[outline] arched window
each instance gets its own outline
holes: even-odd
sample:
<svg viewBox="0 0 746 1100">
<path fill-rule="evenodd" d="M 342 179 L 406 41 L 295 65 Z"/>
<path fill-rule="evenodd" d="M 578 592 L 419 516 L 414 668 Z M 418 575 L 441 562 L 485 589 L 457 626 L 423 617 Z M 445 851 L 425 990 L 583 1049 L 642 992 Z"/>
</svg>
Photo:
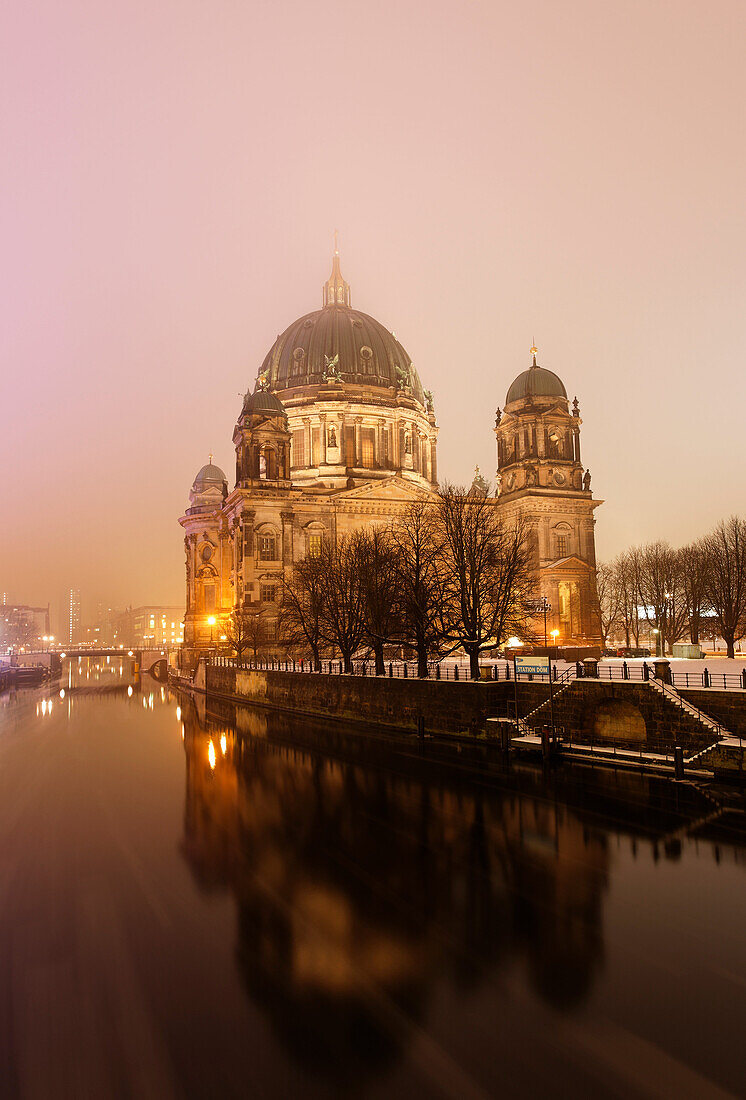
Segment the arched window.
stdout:
<svg viewBox="0 0 746 1100">
<path fill-rule="evenodd" d="M 277 561 L 277 545 L 278 541 L 275 533 L 270 531 L 263 531 L 257 535 L 259 561 L 272 562 Z"/>
</svg>

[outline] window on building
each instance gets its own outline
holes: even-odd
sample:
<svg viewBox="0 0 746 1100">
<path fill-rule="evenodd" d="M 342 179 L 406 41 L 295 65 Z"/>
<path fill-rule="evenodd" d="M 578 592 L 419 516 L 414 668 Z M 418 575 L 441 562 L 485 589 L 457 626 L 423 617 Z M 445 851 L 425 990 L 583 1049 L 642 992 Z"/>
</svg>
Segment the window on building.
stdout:
<svg viewBox="0 0 746 1100">
<path fill-rule="evenodd" d="M 276 537 L 273 535 L 262 535 L 259 539 L 259 558 L 263 561 L 276 561 Z"/>
<path fill-rule="evenodd" d="M 262 603 L 271 603 L 275 602 L 276 596 L 276 586 L 273 584 L 260 583 L 260 599 Z"/>
<path fill-rule="evenodd" d="M 567 537 L 563 535 L 558 535 L 556 539 L 557 549 L 557 557 L 560 558 L 565 557 L 567 553 Z"/>
<path fill-rule="evenodd" d="M 315 532 L 308 535 L 308 556 L 315 557 L 321 555 L 323 537 L 322 533 Z"/>
<path fill-rule="evenodd" d="M 371 470 L 374 466 L 374 445 L 375 431 L 371 428 L 363 428 L 361 432 L 362 467 Z"/>
<path fill-rule="evenodd" d="M 320 464 L 320 450 L 321 446 L 320 439 L 320 428 L 312 428 L 312 439 L 311 444 L 312 448 L 311 465 L 315 467 Z"/>
<path fill-rule="evenodd" d="M 294 467 L 300 468 L 305 466 L 305 433 L 303 429 L 292 432 L 292 462 Z"/>
</svg>

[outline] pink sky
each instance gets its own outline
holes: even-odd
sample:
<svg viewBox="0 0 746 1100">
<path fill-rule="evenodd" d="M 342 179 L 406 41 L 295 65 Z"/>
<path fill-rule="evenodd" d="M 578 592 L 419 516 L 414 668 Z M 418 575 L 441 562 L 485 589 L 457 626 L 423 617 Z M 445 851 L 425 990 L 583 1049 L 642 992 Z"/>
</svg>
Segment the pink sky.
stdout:
<svg viewBox="0 0 746 1100">
<path fill-rule="evenodd" d="M 344 274 L 352 285 L 352 302 L 393 328 L 436 397 L 440 475 L 467 482 L 476 463 L 494 473 L 494 411 L 536 340 L 541 364 L 558 372 L 582 404 L 584 456 L 604 505 L 596 514 L 599 554 L 607 557 L 635 541 L 664 537 L 679 544 L 744 506 L 746 159 L 744 136 L 746 8 L 737 2 L 414 3 L 404 0 L 330 5 L 178 0 L 5 2 L 0 19 L 0 180 L 3 527 L 0 585 L 13 601 L 56 603 L 71 584 L 83 589 L 84 613 L 96 602 L 183 602 L 182 512 L 193 476 L 211 449 L 227 473 L 232 467 L 231 433 L 241 400 L 274 338 L 294 317 L 319 306 L 335 227 L 339 227 Z"/>
</svg>

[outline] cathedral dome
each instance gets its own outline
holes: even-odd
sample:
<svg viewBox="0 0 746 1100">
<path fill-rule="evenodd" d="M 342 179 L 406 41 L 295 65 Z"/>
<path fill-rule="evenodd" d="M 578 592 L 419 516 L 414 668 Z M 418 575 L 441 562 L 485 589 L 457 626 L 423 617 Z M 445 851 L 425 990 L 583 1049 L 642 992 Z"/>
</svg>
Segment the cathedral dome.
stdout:
<svg viewBox="0 0 746 1100">
<path fill-rule="evenodd" d="M 512 383 L 507 393 L 506 400 L 506 405 L 535 397 L 559 397 L 567 399 L 567 395 L 564 385 L 561 380 L 556 374 L 537 365 L 536 359 L 537 349 L 532 347 L 533 362 L 531 367 L 518 375 Z"/>
<path fill-rule="evenodd" d="M 273 392 L 306 387 L 316 387 L 334 379 L 360 386 L 385 388 L 409 386 L 413 397 L 424 407 L 425 402 L 422 384 L 408 354 L 392 333 L 376 319 L 350 307 L 349 287 L 342 277 L 339 268 L 339 257 L 335 252 L 332 273 L 324 288 L 324 305 L 322 309 L 305 315 L 292 323 L 276 340 L 265 359 L 259 374 Z"/>
</svg>

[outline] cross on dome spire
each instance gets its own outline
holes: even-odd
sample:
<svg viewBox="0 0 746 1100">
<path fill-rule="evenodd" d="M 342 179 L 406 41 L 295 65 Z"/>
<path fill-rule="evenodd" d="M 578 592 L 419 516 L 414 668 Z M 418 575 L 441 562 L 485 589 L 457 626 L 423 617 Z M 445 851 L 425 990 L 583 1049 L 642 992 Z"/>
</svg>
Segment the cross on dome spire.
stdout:
<svg viewBox="0 0 746 1100">
<path fill-rule="evenodd" d="M 535 367 L 537 366 L 537 359 L 536 359 L 538 352 L 538 348 L 534 345 L 531 346 L 530 353 L 532 356 L 532 366 Z"/>
<path fill-rule="evenodd" d="M 334 249 L 331 275 L 324 285 L 323 290 L 323 306 L 350 306 L 350 287 L 341 274 L 338 241 L 338 231 L 334 230 Z"/>
</svg>

